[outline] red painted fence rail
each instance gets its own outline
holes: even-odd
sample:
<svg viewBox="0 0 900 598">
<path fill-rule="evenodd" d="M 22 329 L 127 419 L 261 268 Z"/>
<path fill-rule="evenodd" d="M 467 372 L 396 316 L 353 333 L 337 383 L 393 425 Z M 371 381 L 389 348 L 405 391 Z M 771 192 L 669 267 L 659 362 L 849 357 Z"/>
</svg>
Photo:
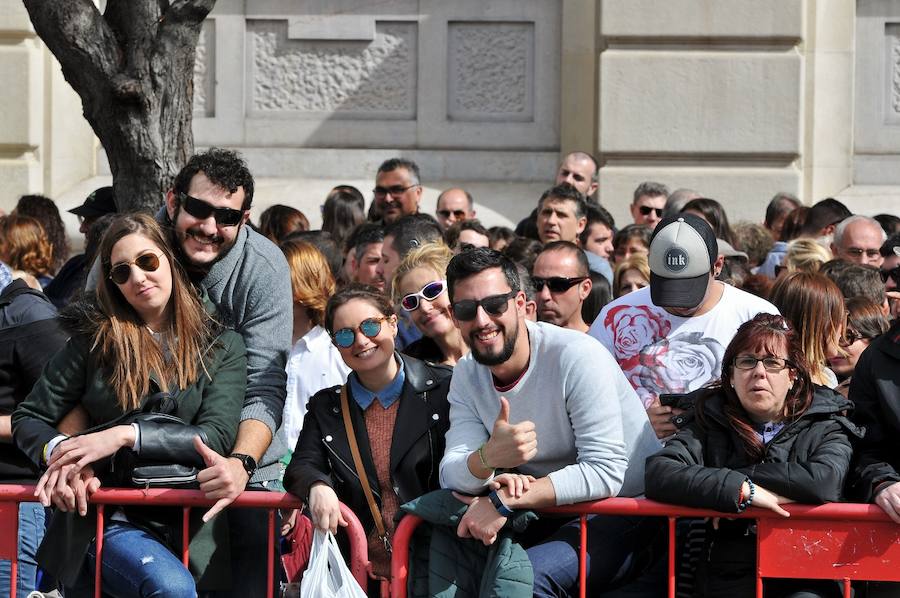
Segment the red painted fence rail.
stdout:
<svg viewBox="0 0 900 598">
<path fill-rule="evenodd" d="M 740 514 L 726 514 L 716 511 L 676 506 L 645 499 L 625 498 L 611 498 L 600 501 L 543 509 L 545 513 L 566 514 L 581 518 L 580 596 L 585 597 L 586 516 L 594 514 L 667 517 L 669 533 L 668 554 L 668 597 L 675 598 L 675 522 L 677 518 L 727 517 L 756 519 L 758 548 L 757 597 L 762 597 L 762 578 L 830 579 L 843 581 L 845 598 L 850 598 L 850 580 L 900 581 L 900 528 L 877 505 L 841 503 L 814 506 L 793 504 L 781 505 L 792 514 L 788 519 L 766 509 L 751 508 Z M 421 522 L 418 517 L 407 516 L 398 524 L 393 541 L 391 598 L 407 598 L 408 552 L 411 535 Z"/>
<path fill-rule="evenodd" d="M 866 504 L 835 503 L 817 506 L 791 504 L 783 505 L 792 517 L 785 518 L 769 510 L 754 508 L 730 517 L 756 519 L 758 548 L 757 596 L 762 597 L 762 579 L 767 578 L 833 579 L 843 581 L 845 597 L 850 597 L 850 580 L 900 581 L 900 528 L 878 506 Z M 675 598 L 675 522 L 677 518 L 723 517 L 718 511 L 680 507 L 644 499 L 612 498 L 604 500 L 541 510 L 547 513 L 566 514 L 581 518 L 581 596 L 585 596 L 584 563 L 587 538 L 585 531 L 586 516 L 593 514 L 667 517 L 669 533 L 668 560 L 668 597 Z M 101 558 L 104 505 L 146 505 L 182 507 L 186 524 L 191 508 L 210 507 L 216 501 L 206 499 L 200 491 L 163 489 L 101 489 L 91 497 L 91 503 L 98 505 L 98 564 Z M 0 485 L 0 559 L 11 560 L 11 595 L 15 595 L 18 502 L 34 502 L 32 486 Z M 391 598 L 405 598 L 408 573 L 408 553 L 411 536 L 421 519 L 407 515 L 398 525 L 393 541 Z M 342 513 L 350 523 L 347 529 L 351 548 L 349 567 L 355 579 L 366 589 L 369 566 L 366 535 L 356 515 L 342 504 Z M 303 503 L 290 494 L 271 492 L 245 492 L 228 508 L 264 508 L 269 510 L 269 535 L 275 539 L 275 509 L 298 509 Z M 273 570 L 276 543 L 272 541 L 267 554 L 269 570 Z M 272 578 L 267 583 L 266 597 L 272 595 Z M 186 548 L 181 558 L 187 563 L 188 554 Z"/>
<path fill-rule="evenodd" d="M 154 489 L 100 489 L 90 497 L 90 502 L 98 506 L 97 531 L 97 560 L 95 597 L 99 598 L 101 594 L 100 575 L 104 513 L 106 505 L 147 505 L 181 507 L 183 511 L 183 547 L 182 561 L 187 565 L 188 559 L 187 523 L 191 508 L 209 508 L 217 501 L 205 498 L 202 492 L 194 490 Z M 18 502 L 34 502 L 34 486 L 0 485 L 0 559 L 11 560 L 11 596 L 15 597 L 17 559 L 18 513 Z M 275 538 L 275 510 L 301 508 L 302 502 L 291 494 L 274 492 L 243 492 L 228 508 L 268 508 L 268 531 L 270 538 Z M 349 524 L 346 530 L 350 541 L 351 553 L 349 567 L 355 579 L 365 588 L 368 575 L 368 548 L 365 533 L 356 515 L 345 505 L 341 503 L 342 514 Z M 269 544 L 267 557 L 269 575 L 265 595 L 270 598 L 272 594 L 276 542 L 272 540 Z"/>
</svg>

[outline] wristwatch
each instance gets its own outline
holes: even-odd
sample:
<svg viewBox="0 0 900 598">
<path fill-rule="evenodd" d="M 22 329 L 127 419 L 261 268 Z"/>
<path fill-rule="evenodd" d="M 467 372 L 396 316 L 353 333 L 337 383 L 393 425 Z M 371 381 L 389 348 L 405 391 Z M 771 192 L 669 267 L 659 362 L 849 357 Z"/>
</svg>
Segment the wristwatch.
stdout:
<svg viewBox="0 0 900 598">
<path fill-rule="evenodd" d="M 509 517 L 515 513 L 515 511 L 509 508 L 504 504 L 496 491 L 492 491 L 488 496 L 489 500 L 500 515 L 505 517 Z"/>
<path fill-rule="evenodd" d="M 250 479 L 254 475 L 258 468 L 256 460 L 250 455 L 239 453 L 233 453 L 228 456 L 237 459 L 241 462 Z"/>
</svg>

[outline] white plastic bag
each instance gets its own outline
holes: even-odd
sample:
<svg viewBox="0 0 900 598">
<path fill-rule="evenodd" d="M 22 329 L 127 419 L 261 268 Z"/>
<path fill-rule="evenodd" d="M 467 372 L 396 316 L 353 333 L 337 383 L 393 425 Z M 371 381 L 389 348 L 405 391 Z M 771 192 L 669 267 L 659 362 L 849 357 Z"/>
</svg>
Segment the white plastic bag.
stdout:
<svg viewBox="0 0 900 598">
<path fill-rule="evenodd" d="M 317 598 L 331 596 L 338 598 L 366 598 L 366 593 L 353 577 L 345 562 L 334 537 L 330 532 L 323 532 L 317 528 L 313 538 L 308 567 L 303 576 L 300 588 L 300 598 Z"/>
</svg>

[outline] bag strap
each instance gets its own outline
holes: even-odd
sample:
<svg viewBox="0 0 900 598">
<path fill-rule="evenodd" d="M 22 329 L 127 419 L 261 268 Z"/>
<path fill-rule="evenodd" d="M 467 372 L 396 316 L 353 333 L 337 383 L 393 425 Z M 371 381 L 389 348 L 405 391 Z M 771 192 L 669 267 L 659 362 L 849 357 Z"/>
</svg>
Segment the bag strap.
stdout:
<svg viewBox="0 0 900 598">
<path fill-rule="evenodd" d="M 389 554 L 392 550 L 380 511 L 376 504 L 362 461 L 351 418 L 347 394 L 347 384 L 341 387 L 340 397 L 343 419 L 355 467 L 374 521 L 378 535 L 384 544 Z"/>
</svg>

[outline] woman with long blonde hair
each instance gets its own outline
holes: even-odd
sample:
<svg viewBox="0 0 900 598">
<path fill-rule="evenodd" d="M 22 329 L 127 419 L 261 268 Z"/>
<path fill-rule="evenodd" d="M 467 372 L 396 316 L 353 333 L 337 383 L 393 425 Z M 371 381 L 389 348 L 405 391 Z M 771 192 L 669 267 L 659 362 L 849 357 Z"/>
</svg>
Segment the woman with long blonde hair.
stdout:
<svg viewBox="0 0 900 598">
<path fill-rule="evenodd" d="M 95 296 L 74 304 L 60 316 L 72 336 L 64 348 L 51 359 L 31 393 L 12 415 L 14 443 L 44 472 L 35 493 L 44 505 L 58 508 L 40 550 L 39 563 L 67 588 L 66 596 L 87 592 L 93 584 L 96 555 L 94 511 L 87 509 L 91 494 L 101 485 L 126 483 L 109 467 L 110 459 L 121 450 L 131 451 L 136 459 L 203 467 L 213 451 L 226 456 L 234 443 L 246 385 L 246 350 L 239 334 L 221 328 L 212 317 L 213 305 L 198 294 L 172 253 L 158 224 L 148 215 L 128 215 L 113 221 L 98 250 L 102 273 Z M 103 593 L 122 597 L 165 596 L 196 596 L 197 588 L 214 590 L 228 587 L 228 549 L 217 542 L 225 518 L 202 525 L 198 509 L 189 529 L 191 540 L 189 570 L 180 561 L 181 509 L 118 508 L 105 522 L 102 567 Z M 86 412 L 88 431 L 70 438 L 55 430 L 65 415 L 77 407 Z M 136 410 L 164 412 L 182 421 L 119 423 Z"/>
<path fill-rule="evenodd" d="M 424 244 L 410 252 L 400 264 L 394 274 L 391 291 L 394 303 L 404 310 L 422 334 L 422 338 L 406 347 L 403 353 L 431 363 L 453 366 L 467 353 L 469 349 L 452 317 L 446 281 L 446 268 L 454 254 L 443 242 Z"/>
</svg>

